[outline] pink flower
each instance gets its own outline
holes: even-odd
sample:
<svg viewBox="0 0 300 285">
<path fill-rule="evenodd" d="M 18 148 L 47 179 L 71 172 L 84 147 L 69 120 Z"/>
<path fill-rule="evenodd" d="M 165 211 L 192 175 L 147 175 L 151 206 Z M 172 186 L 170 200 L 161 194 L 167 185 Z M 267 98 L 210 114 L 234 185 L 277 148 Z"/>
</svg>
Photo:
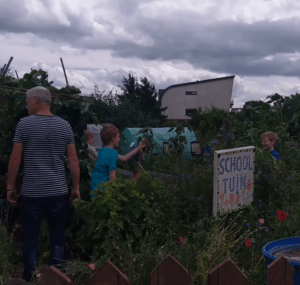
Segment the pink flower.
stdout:
<svg viewBox="0 0 300 285">
<path fill-rule="evenodd" d="M 235 199 L 235 195 L 234 194 L 230 194 L 229 201 L 230 205 L 232 203 L 234 203 Z"/>
<path fill-rule="evenodd" d="M 88 264 L 88 267 L 92 270 L 94 271 L 95 269 L 95 265 L 91 263 L 92 264 Z"/>
<path fill-rule="evenodd" d="M 247 183 L 246 189 L 249 191 L 252 187 L 253 184 L 251 180 L 249 179 Z"/>
<path fill-rule="evenodd" d="M 236 197 L 236 202 L 239 202 L 240 200 L 240 195 L 237 194 Z"/>
<path fill-rule="evenodd" d="M 264 224 L 264 219 L 260 219 L 258 220 L 261 225 Z"/>
</svg>

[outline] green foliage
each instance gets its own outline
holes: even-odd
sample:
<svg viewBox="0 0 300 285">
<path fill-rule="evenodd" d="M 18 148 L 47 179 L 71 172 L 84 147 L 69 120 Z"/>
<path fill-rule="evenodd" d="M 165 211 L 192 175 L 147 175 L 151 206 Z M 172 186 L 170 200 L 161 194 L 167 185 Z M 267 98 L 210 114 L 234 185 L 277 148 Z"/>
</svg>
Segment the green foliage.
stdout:
<svg viewBox="0 0 300 285">
<path fill-rule="evenodd" d="M 170 141 L 170 153 L 174 155 L 178 155 L 183 156 L 184 152 L 184 148 L 187 143 L 186 136 L 185 138 L 184 131 L 184 126 L 182 125 L 178 125 L 175 129 L 176 137 L 171 138 Z M 188 127 L 189 131 L 192 131 L 191 127 L 189 125 Z M 172 128 L 167 132 L 172 132 L 174 129 L 174 128 Z"/>
<path fill-rule="evenodd" d="M 214 149 L 218 149 L 252 145 L 256 146 L 255 163 L 254 201 L 251 206 L 242 211 L 230 214 L 221 221 L 212 215 L 213 187 L 213 156 L 205 156 L 187 161 L 181 157 L 185 140 L 183 133 L 184 125 L 165 121 L 164 126 L 176 127 L 176 137 L 171 140 L 171 155 L 159 157 L 151 155 L 154 145 L 152 127 L 158 126 L 162 121 L 152 106 L 155 96 L 154 87 L 145 79 L 139 81 L 130 74 L 128 79 L 123 78 L 123 94 L 116 97 L 111 92 L 105 96 L 96 88 L 92 98 L 82 98 L 78 96 L 58 96 L 53 100 L 51 108 L 52 112 L 68 121 L 73 128 L 81 172 L 81 183 L 80 187 L 83 198 L 71 212 L 67 230 L 68 244 L 72 255 L 77 249 L 81 254 L 81 259 L 68 262 L 66 270 L 77 278 L 77 284 L 83 284 L 91 273 L 87 266 L 88 262 L 96 263 L 96 270 L 108 260 L 113 261 L 130 279 L 132 284 L 147 284 L 149 273 L 170 253 L 191 272 L 191 284 L 205 284 L 208 271 L 228 257 L 234 260 L 252 284 L 263 284 L 265 266 L 261 251 L 263 245 L 270 241 L 299 234 L 300 200 L 298 193 L 300 150 L 298 146 L 300 126 L 300 94 L 284 97 L 277 94 L 267 97 L 268 102 L 256 101 L 247 102 L 240 113 L 231 113 L 221 110 L 200 110 L 192 116 L 192 127 L 203 147 L 215 139 Z M 116 124 L 121 130 L 127 127 L 142 127 L 141 134 L 149 140 L 148 160 L 144 162 L 144 170 L 138 182 L 119 179 L 105 183 L 104 188 L 95 199 L 90 199 L 90 174 L 93 167 L 88 160 L 87 147 L 83 134 L 87 124 L 110 122 Z M 57 90 L 48 79 L 47 74 L 42 71 L 31 71 L 18 82 L 9 74 L 0 87 L 1 96 L 0 117 L 1 130 L 0 143 L 0 157 L 7 162 L 12 149 L 12 140 L 16 126 L 20 118 L 28 115 L 25 105 L 25 96 L 18 93 L 23 88 L 27 89 L 39 85 L 49 88 L 52 92 L 62 94 L 77 94 L 81 91 L 73 87 Z M 3 233 L 0 225 L 0 272 L 11 274 L 15 258 L 10 237 Z M 282 158 L 281 162 L 275 161 L 268 152 L 261 150 L 261 134 L 267 131 L 272 131 L 278 134 L 278 142 L 276 147 Z M 40 247 L 43 260 L 48 258 L 48 234 L 43 223 L 43 233 L 40 237 Z M 280 222 L 275 215 L 278 209 L 289 213 L 287 220 Z M 249 249 L 244 245 L 246 238 L 253 239 L 253 245 Z M 179 237 L 184 237 L 184 244 L 179 246 Z M 71 187 L 70 172 L 67 179 Z M 78 247 L 70 246 L 73 241 Z M 258 223 L 263 218 L 264 224 Z"/>
<path fill-rule="evenodd" d="M 104 190 L 100 191 L 98 195 L 89 202 L 83 201 L 79 202 L 76 206 L 76 211 L 77 219 L 83 222 L 80 231 L 76 235 L 78 241 L 85 250 L 89 252 L 97 246 L 99 247 L 103 241 L 103 246 L 112 239 L 126 239 L 127 236 L 133 236 L 137 240 L 142 236 L 145 230 L 146 215 L 145 211 L 149 203 L 148 199 L 140 190 L 141 186 L 140 183 L 136 184 L 132 180 L 122 181 L 118 178 L 118 180 L 110 181 L 104 184 Z M 146 185 L 152 189 L 156 184 L 151 183 Z M 145 186 L 145 182 L 141 184 Z M 150 182 L 148 178 L 147 182 Z"/>
<path fill-rule="evenodd" d="M 125 104 L 126 106 L 130 105 L 135 107 L 131 115 L 134 116 L 139 110 L 143 113 L 145 117 L 148 117 L 148 124 L 143 124 L 142 127 L 153 126 L 157 126 L 163 123 L 166 117 L 162 115 L 160 110 L 159 103 L 157 100 L 157 94 L 154 85 L 150 83 L 146 77 L 140 78 L 140 82 L 136 77 L 129 73 L 127 78 L 123 77 L 122 86 L 119 86 L 123 93 L 117 96 L 121 105 Z M 139 121 L 135 120 L 136 123 L 140 123 L 145 120 Z M 127 127 L 131 127 L 131 125 L 127 125 Z M 151 121 L 152 125 L 149 124 Z"/>
<path fill-rule="evenodd" d="M 5 284 L 5 283 L 13 274 L 16 270 L 18 265 L 20 264 L 20 260 L 18 255 L 14 248 L 13 244 L 12 235 L 8 234 L 6 229 L 4 225 L 0 222 L 0 285 Z"/>
<path fill-rule="evenodd" d="M 210 110 L 202 110 L 200 107 L 197 113 L 192 114 L 191 124 L 194 130 L 196 130 L 196 135 L 201 144 L 204 145 L 215 139 L 219 136 L 223 135 L 223 130 L 224 118 L 229 118 L 228 112 L 214 108 Z"/>
</svg>

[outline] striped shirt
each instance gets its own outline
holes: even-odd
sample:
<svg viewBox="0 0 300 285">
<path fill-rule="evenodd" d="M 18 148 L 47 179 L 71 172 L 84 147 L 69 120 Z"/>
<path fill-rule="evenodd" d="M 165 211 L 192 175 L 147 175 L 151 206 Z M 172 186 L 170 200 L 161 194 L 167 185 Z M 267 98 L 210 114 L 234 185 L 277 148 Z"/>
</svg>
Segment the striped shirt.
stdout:
<svg viewBox="0 0 300 285">
<path fill-rule="evenodd" d="M 68 122 L 57 116 L 44 116 L 35 114 L 21 119 L 18 123 L 13 141 L 15 143 L 22 143 L 23 147 L 24 169 L 23 174 L 24 176 L 21 191 L 21 196 L 30 197 L 43 197 L 63 195 L 68 193 L 68 187 L 65 172 L 64 159 L 64 155 L 66 155 L 67 145 L 74 144 L 74 137 L 72 129 Z"/>
</svg>

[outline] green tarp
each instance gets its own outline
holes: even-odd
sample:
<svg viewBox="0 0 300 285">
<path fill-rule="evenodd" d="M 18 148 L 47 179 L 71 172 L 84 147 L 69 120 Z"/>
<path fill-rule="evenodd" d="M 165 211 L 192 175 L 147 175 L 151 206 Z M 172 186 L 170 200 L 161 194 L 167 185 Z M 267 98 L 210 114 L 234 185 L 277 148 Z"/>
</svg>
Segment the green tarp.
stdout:
<svg viewBox="0 0 300 285">
<path fill-rule="evenodd" d="M 172 128 L 168 127 L 165 128 L 152 128 L 153 136 L 153 141 L 154 139 L 155 146 L 153 150 L 153 154 L 163 155 L 163 142 L 169 142 L 170 138 L 176 137 L 175 127 L 171 132 L 167 132 Z M 136 146 L 139 137 L 143 137 L 143 134 L 138 132 L 142 129 L 140 128 L 126 128 L 123 132 L 122 138 L 120 142 L 121 151 L 122 155 L 124 155 L 129 152 L 130 145 L 134 142 Z M 182 133 L 186 138 L 188 144 L 185 144 L 184 153 L 185 158 L 191 159 L 191 142 L 197 141 L 196 137 L 193 131 L 189 131 L 188 128 L 184 128 L 184 132 Z M 147 135 L 151 134 L 149 130 Z"/>
</svg>

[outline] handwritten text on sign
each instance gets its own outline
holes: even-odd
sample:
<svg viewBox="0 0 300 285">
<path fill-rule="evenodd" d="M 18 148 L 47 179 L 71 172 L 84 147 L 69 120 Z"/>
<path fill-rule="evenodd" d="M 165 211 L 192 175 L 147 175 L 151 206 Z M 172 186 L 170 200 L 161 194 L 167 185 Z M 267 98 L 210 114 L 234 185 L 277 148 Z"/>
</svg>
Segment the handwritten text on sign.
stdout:
<svg viewBox="0 0 300 285">
<path fill-rule="evenodd" d="M 216 150 L 214 160 L 214 216 L 218 213 L 223 214 L 227 212 L 231 212 L 239 209 L 246 205 L 249 205 L 253 200 L 253 182 L 254 160 L 254 154 L 255 148 L 252 146 L 240 148 L 217 151 Z"/>
</svg>

